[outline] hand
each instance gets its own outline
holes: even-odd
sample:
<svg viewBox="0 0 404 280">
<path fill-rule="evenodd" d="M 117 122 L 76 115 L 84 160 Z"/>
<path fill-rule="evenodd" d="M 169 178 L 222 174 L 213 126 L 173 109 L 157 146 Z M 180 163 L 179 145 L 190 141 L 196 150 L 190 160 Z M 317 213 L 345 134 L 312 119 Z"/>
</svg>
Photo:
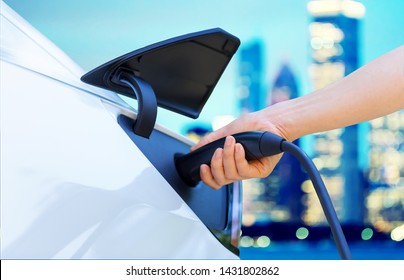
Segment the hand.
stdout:
<svg viewBox="0 0 404 280">
<path fill-rule="evenodd" d="M 245 152 L 243 146 L 235 141 L 234 137 L 228 136 L 239 132 L 255 130 L 269 131 L 282 136 L 276 126 L 269 122 L 265 122 L 265 126 L 262 121 L 255 121 L 263 118 L 256 118 L 263 113 L 256 112 L 243 116 L 225 127 L 202 138 L 198 144 L 191 148 L 191 151 L 220 138 L 227 137 L 223 148 L 218 148 L 213 155 L 210 166 L 203 164 L 200 168 L 200 176 L 204 183 L 215 189 L 219 189 L 224 185 L 231 183 L 238 180 L 243 180 L 253 178 L 263 178 L 268 176 L 272 171 L 282 156 L 282 154 L 250 161 L 245 160 Z"/>
</svg>

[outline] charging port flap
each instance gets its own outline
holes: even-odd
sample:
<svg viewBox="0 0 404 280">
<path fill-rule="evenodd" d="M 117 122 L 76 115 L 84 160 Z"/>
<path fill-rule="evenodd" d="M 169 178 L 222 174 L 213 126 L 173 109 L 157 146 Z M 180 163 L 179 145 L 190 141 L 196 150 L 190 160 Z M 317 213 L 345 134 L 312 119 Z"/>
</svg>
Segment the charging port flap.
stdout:
<svg viewBox="0 0 404 280">
<path fill-rule="evenodd" d="M 154 44 L 121 56 L 106 63 L 85 74 L 81 79 L 84 82 L 99 87 L 114 91 L 120 94 L 137 99 L 141 98 L 147 101 L 154 101 L 147 96 L 155 95 L 157 106 L 167 109 L 192 118 L 197 118 L 232 57 L 240 45 L 239 39 L 219 28 L 215 28 L 177 37 Z M 141 81 L 149 84 L 151 89 L 143 93 L 136 85 L 132 86 L 123 80 L 122 73 L 133 77 L 132 81 Z M 148 113 L 152 108 L 141 108 L 139 103 L 139 112 Z M 136 87 L 139 92 L 134 92 Z M 152 120 L 153 125 L 156 120 Z"/>
</svg>

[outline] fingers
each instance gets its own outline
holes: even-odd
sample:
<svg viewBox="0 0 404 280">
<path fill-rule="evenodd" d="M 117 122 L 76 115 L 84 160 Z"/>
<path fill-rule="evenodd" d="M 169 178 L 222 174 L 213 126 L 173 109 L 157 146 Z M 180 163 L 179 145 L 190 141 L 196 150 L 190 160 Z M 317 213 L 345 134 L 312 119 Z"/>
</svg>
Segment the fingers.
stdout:
<svg viewBox="0 0 404 280">
<path fill-rule="evenodd" d="M 206 184 L 215 189 L 218 189 L 227 184 L 231 182 L 232 181 L 227 180 L 226 177 L 223 164 L 223 150 L 222 148 L 218 148 L 213 155 L 211 160 L 210 167 L 207 165 L 201 165 L 200 170 L 200 174 L 201 178 L 204 182 Z"/>
<path fill-rule="evenodd" d="M 210 163 L 210 167 L 207 165 L 202 165 L 200 168 L 200 175 L 205 184 L 210 186 L 215 189 L 218 189 L 224 185 L 228 184 L 234 181 L 239 179 L 236 166 L 234 154 L 235 144 L 235 140 L 233 136 L 228 136 L 225 141 L 224 148 L 218 148 L 213 155 Z"/>
<path fill-rule="evenodd" d="M 250 167 L 249 163 L 246 159 L 245 156 L 245 152 L 243 147 L 241 144 L 237 143 L 235 147 L 235 160 L 236 166 L 238 173 L 239 177 L 244 178 L 248 178 L 250 174 L 249 175 Z"/>
<path fill-rule="evenodd" d="M 223 157 L 222 161 L 223 169 L 226 181 L 230 180 L 235 181 L 233 180 L 238 180 L 239 178 L 237 167 L 235 155 L 235 148 L 236 142 L 234 137 L 230 136 L 226 138 L 223 151 Z"/>
<path fill-rule="evenodd" d="M 207 185 L 211 187 L 216 190 L 221 188 L 222 186 L 222 185 L 216 182 L 212 174 L 211 170 L 209 166 L 205 164 L 204 164 L 200 166 L 200 175 L 203 182 Z"/>
<path fill-rule="evenodd" d="M 218 189 L 225 185 L 226 185 L 238 180 L 243 180 L 253 178 L 263 178 L 268 176 L 272 171 L 281 158 L 282 154 L 250 161 L 247 161 L 245 157 L 245 151 L 243 147 L 240 143 L 236 143 L 234 137 L 228 136 L 225 141 L 224 147 L 217 149 L 212 157 L 210 165 L 202 165 L 200 168 L 200 175 L 203 182 L 214 189 Z"/>
<path fill-rule="evenodd" d="M 231 183 L 237 180 L 248 178 L 248 171 L 250 168 L 246 159 L 245 158 L 245 153 L 242 145 L 238 143 L 236 144 L 234 137 L 228 136 L 225 141 L 224 147 L 216 150 L 211 160 L 210 167 L 207 165 L 202 165 L 200 169 L 200 175 L 205 184 L 210 186 L 215 189 L 218 189 L 224 185 Z M 247 174 L 246 178 L 240 174 Z"/>
</svg>

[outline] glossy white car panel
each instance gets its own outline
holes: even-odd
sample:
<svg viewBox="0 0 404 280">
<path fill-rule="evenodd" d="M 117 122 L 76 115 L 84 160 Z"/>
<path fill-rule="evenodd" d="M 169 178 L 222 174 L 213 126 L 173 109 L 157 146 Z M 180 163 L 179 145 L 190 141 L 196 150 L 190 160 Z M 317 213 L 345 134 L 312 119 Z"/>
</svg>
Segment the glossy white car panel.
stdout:
<svg viewBox="0 0 404 280">
<path fill-rule="evenodd" d="M 135 113 L 114 93 L 97 89 L 79 82 L 83 71 L 62 52 L 31 27 L 2 2 L 1 14 L 1 185 L 2 259 L 81 259 L 176 258 L 220 258 L 231 259 L 238 258 L 219 242 L 133 143 L 117 123 L 116 116 L 118 112 L 134 117 Z"/>
</svg>

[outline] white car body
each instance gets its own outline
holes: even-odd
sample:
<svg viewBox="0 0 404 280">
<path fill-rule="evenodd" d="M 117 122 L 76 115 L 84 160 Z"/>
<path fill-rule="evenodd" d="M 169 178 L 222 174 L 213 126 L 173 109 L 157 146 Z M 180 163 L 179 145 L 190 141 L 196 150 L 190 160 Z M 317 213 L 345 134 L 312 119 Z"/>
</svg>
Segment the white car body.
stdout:
<svg viewBox="0 0 404 280">
<path fill-rule="evenodd" d="M 1 259 L 150 259 L 235 259 L 239 257 L 221 243 L 175 191 L 117 123 L 117 115 L 122 114 L 135 118 L 137 113 L 115 93 L 85 84 L 79 78 L 85 73 L 65 54 L 2 2 L 1 7 Z M 157 125 L 156 129 L 190 145 L 189 140 Z"/>
</svg>

